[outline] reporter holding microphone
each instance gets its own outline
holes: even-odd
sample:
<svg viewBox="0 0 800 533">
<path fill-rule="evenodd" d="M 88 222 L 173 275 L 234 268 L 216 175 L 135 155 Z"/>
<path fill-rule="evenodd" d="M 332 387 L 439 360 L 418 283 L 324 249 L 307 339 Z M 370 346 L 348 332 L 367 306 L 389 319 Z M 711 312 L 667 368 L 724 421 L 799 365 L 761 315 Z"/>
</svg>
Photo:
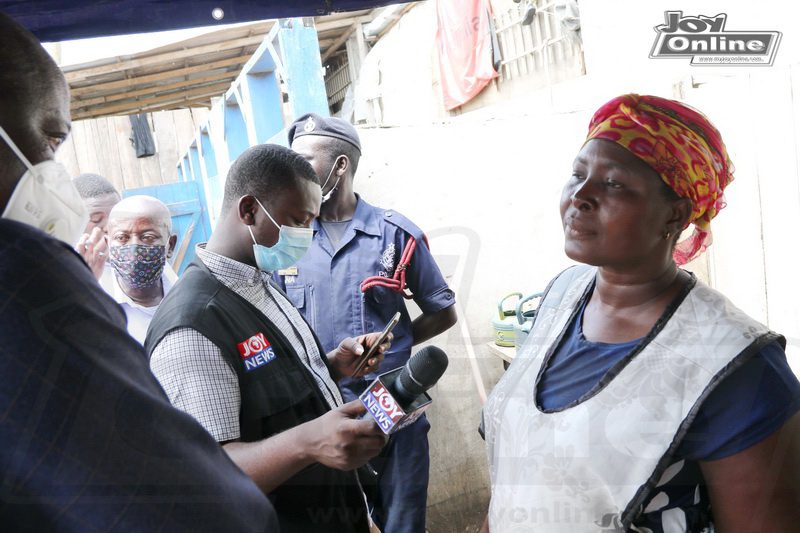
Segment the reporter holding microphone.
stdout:
<svg viewBox="0 0 800 533">
<path fill-rule="evenodd" d="M 197 248 L 197 257 L 162 302 L 151 323 L 145 345 L 152 370 L 175 406 L 194 416 L 223 447 L 237 465 L 244 470 L 271 499 L 279 518 L 282 532 L 360 533 L 369 531 L 368 511 L 356 469 L 378 454 L 386 442 L 383 433 L 372 421 L 359 419 L 366 411 L 359 401 L 344 404 L 336 381 L 353 373 L 360 355 L 378 341 L 379 332 L 345 339 L 326 355 L 314 332 L 272 280 L 271 272 L 290 267 L 304 254 L 311 242 L 310 224 L 319 212 L 321 193 L 319 181 L 310 164 L 291 150 L 275 145 L 259 145 L 246 150 L 231 166 L 226 182 L 221 217 L 208 243 Z M 376 351 L 358 375 L 375 372 L 391 342 L 391 335 Z"/>
</svg>

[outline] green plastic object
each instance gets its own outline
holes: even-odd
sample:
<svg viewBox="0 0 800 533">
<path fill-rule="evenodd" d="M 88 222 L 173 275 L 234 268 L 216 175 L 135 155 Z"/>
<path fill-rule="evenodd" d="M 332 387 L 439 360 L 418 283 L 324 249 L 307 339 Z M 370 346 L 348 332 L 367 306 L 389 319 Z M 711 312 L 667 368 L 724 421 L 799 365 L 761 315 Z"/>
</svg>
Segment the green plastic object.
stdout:
<svg viewBox="0 0 800 533">
<path fill-rule="evenodd" d="M 519 292 L 514 292 L 503 297 L 497 304 L 497 316 L 493 319 L 492 323 L 495 335 L 495 344 L 499 346 L 508 347 L 514 347 L 515 343 L 514 339 L 515 335 L 516 309 L 505 309 L 504 305 L 506 301 L 515 296 L 519 300 L 524 296 Z"/>
<path fill-rule="evenodd" d="M 536 307 L 529 306 L 525 305 L 535 299 L 543 297 L 543 292 L 537 292 L 529 295 L 520 299 L 517 303 L 515 312 L 516 322 L 514 326 L 515 330 L 514 339 L 517 351 L 523 345 L 530 331 L 538 309 L 538 302 Z"/>
</svg>

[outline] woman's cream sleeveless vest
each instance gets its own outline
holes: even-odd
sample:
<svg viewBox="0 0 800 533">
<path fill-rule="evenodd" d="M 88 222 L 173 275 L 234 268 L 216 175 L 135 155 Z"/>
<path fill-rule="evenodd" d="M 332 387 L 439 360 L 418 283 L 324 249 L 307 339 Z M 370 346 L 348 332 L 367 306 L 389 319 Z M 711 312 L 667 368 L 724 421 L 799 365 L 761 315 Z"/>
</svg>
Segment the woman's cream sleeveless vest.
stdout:
<svg viewBox="0 0 800 533">
<path fill-rule="evenodd" d="M 637 349 L 608 372 L 601 382 L 575 403 L 557 412 L 542 412 L 535 402 L 536 390 L 543 367 L 559 343 L 585 293 L 592 287 L 596 269 L 582 266 L 568 269 L 555 280 L 539 309 L 537 320 L 522 350 L 492 392 L 483 412 L 492 488 L 489 516 L 491 533 L 534 531 L 538 533 L 574 533 L 626 530 L 637 515 L 651 488 L 658 482 L 703 400 L 720 380 L 777 336 L 732 305 L 724 296 L 698 281 L 675 307 L 669 309 Z"/>
</svg>

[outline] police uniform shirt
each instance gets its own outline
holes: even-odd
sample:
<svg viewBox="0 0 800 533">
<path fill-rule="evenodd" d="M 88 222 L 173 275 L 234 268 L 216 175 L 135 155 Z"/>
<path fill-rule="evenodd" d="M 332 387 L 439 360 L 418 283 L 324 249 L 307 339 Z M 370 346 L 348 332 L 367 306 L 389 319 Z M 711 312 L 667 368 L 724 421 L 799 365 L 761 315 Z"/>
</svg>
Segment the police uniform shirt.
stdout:
<svg viewBox="0 0 800 533">
<path fill-rule="evenodd" d="M 405 363 L 410 354 L 413 343 L 412 327 L 403 296 L 386 288 L 375 287 L 362 294 L 360 287 L 362 281 L 369 276 L 392 277 L 401 257 L 409 235 L 415 237 L 418 242 L 406 275 L 407 284 L 423 314 L 432 314 L 455 304 L 454 293 L 448 286 L 427 246 L 422 239 L 422 231 L 399 212 L 372 206 L 357 195 L 357 203 L 352 221 L 343 234 L 337 246 L 333 245 L 318 219 L 313 222 L 314 235 L 311 248 L 295 267 L 277 272 L 276 280 L 313 328 L 325 350 L 331 350 L 346 336 L 356 336 L 382 330 L 395 312 L 400 311 L 402 319 L 393 331 L 394 340 L 379 371 L 387 371 Z"/>
<path fill-rule="evenodd" d="M 192 328 L 179 328 L 168 333 L 153 351 L 150 362 L 152 371 L 159 380 L 173 405 L 195 417 L 219 443 L 240 438 L 240 412 L 241 398 L 237 376 L 226 362 L 219 348 L 211 341 Z M 337 386 L 330 374 L 317 348 L 311 331 L 294 308 L 277 289 L 269 284 L 270 274 L 207 250 L 201 245 L 196 248 L 198 257 L 220 282 L 253 305 L 283 332 L 310 372 L 329 405 L 333 408 L 343 403 Z"/>
</svg>

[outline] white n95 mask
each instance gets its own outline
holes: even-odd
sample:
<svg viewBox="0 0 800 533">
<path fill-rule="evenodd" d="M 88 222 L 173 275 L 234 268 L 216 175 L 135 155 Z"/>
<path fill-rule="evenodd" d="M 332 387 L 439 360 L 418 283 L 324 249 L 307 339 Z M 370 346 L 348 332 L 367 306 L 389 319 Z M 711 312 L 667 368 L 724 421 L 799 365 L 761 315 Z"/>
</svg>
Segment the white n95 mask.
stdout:
<svg viewBox="0 0 800 533">
<path fill-rule="evenodd" d="M 27 170 L 15 187 L 2 214 L 2 218 L 13 220 L 35 227 L 54 237 L 63 241 L 71 246 L 75 245 L 83 232 L 88 220 L 88 214 L 83 201 L 64 166 L 52 160 L 46 160 L 34 166 L 29 162 L 1 126 L 0 135 L 25 166 Z"/>
</svg>

